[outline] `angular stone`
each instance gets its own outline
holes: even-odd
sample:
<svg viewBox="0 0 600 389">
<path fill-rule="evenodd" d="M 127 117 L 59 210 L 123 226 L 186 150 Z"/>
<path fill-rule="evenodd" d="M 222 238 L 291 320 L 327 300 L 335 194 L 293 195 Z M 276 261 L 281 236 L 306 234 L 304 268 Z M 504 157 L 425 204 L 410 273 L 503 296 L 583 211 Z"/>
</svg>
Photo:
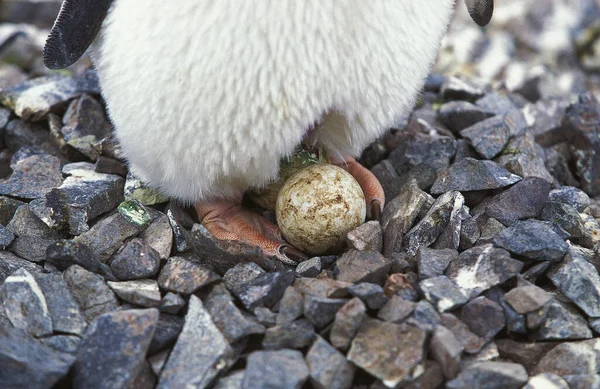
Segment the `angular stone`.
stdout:
<svg viewBox="0 0 600 389">
<path fill-rule="evenodd" d="M 471 217 L 469 213 L 469 208 L 464 205 L 462 207 L 453 209 L 448 223 L 442 232 L 431 246 L 432 248 L 439 249 L 452 249 L 457 250 L 460 245 L 460 238 L 463 220 L 467 220 Z"/>
<path fill-rule="evenodd" d="M 486 119 L 490 118 L 495 115 L 495 114 L 473 104 L 465 101 L 450 101 L 441 106 L 438 111 L 438 117 L 453 133 L 457 134 L 462 130 Z"/>
<path fill-rule="evenodd" d="M 262 306 L 269 308 L 281 299 L 287 287 L 291 285 L 294 280 L 294 271 L 288 269 L 287 271 L 267 273 L 263 273 L 251 279 L 247 283 L 231 287 L 227 281 L 227 273 L 225 276 L 226 284 L 233 295 L 237 297 L 248 310 L 252 310 L 257 307 Z"/>
<path fill-rule="evenodd" d="M 23 235 L 15 238 L 8 248 L 10 251 L 21 257 L 33 262 L 40 262 L 45 259 L 47 247 L 53 244 L 56 240 L 28 235 Z"/>
<path fill-rule="evenodd" d="M 493 301 L 484 297 L 478 297 L 464 306 L 461 312 L 461 319 L 469 328 L 474 334 L 480 337 L 487 342 L 493 339 L 493 337 L 505 327 L 505 318 L 503 308 Z"/>
<path fill-rule="evenodd" d="M 37 154 L 43 154 L 52 155 L 56 157 L 60 157 L 60 150 L 52 141 L 50 134 L 47 129 L 39 125 L 29 122 L 21 120 L 11 120 L 3 131 L 6 146 L 9 150 L 17 155 L 16 159 L 14 155 L 11 162 L 11 168 L 14 168 L 14 163 L 21 159 Z M 22 156 L 17 156 L 22 153 Z"/>
<path fill-rule="evenodd" d="M 15 214 L 18 208 L 26 204 L 22 202 L 15 199 L 9 198 L 11 197 L 0 196 L 0 224 L 7 226 Z"/>
<path fill-rule="evenodd" d="M 350 294 L 355 297 L 359 297 L 366 305 L 370 309 L 376 310 L 382 307 L 388 300 L 384 293 L 384 289 L 380 286 L 376 284 L 366 283 L 361 283 L 351 286 L 347 289 Z"/>
<path fill-rule="evenodd" d="M 426 338 L 426 332 L 416 326 L 405 324 L 395 324 L 372 319 L 366 319 L 353 341 L 347 356 L 348 360 L 375 377 L 381 380 L 387 387 L 394 387 L 410 378 L 417 367 L 424 359 L 424 346 Z"/>
<path fill-rule="evenodd" d="M 522 389 L 570 389 L 569 385 L 564 379 L 557 375 L 550 373 L 542 373 L 537 375 L 530 378 L 527 384 Z"/>
<path fill-rule="evenodd" d="M 358 298 L 353 298 L 337 311 L 330 332 L 330 340 L 333 346 L 343 351 L 347 350 L 362 324 L 363 321 L 366 317 L 366 308 L 363 302 Z"/>
<path fill-rule="evenodd" d="M 315 329 L 312 323 L 306 319 L 301 319 L 296 321 L 281 324 L 270 328 L 265 331 L 265 335 L 261 344 L 264 349 L 280 349 L 284 348 L 299 349 L 309 346 L 315 336 Z"/>
<path fill-rule="evenodd" d="M 41 343 L 49 347 L 58 352 L 69 354 L 76 355 L 76 354 L 81 343 L 81 339 L 79 336 L 71 335 L 56 335 L 49 337 L 40 339 Z"/>
<path fill-rule="evenodd" d="M 510 151 L 500 155 L 496 160 L 498 163 L 512 173 L 524 178 L 529 177 L 539 177 L 552 184 L 554 182 L 554 178 L 547 169 L 545 160 L 546 154 L 542 148 L 535 141 L 533 134 L 526 132 L 525 134 L 512 138 L 508 143 L 505 150 Z M 564 174 L 570 174 L 566 165 L 567 173 Z"/>
<path fill-rule="evenodd" d="M 405 386 L 405 389 L 435 389 L 439 388 L 443 385 L 444 381 L 444 376 L 441 368 L 439 364 L 435 361 L 429 360 L 425 360 L 422 365 L 423 369 L 423 373 L 417 378 L 409 384 Z"/>
<path fill-rule="evenodd" d="M 322 297 L 346 297 L 348 294 L 346 289 L 353 285 L 349 282 L 344 282 L 326 278 L 321 279 L 317 279 L 302 277 L 304 278 L 296 278 L 293 283 L 293 286 L 299 291 L 304 294 Z"/>
<path fill-rule="evenodd" d="M 408 301 L 394 294 L 390 299 L 378 312 L 377 317 L 382 320 L 397 323 L 404 321 L 408 317 L 409 317 L 414 310 L 415 306 L 415 302 Z"/>
<path fill-rule="evenodd" d="M 219 374 L 225 371 L 235 362 L 236 358 L 232 349 L 211 319 L 210 315 L 196 296 L 191 294 L 184 327 L 168 360 L 162 371 L 157 388 L 162 389 L 177 387 L 185 387 L 193 383 L 196 388 L 207 388 Z"/>
<path fill-rule="evenodd" d="M 169 198 L 163 194 L 149 187 L 142 181 L 130 172 L 127 176 L 124 195 L 126 200 L 136 200 L 147 206 L 168 202 Z"/>
<path fill-rule="evenodd" d="M 441 87 L 441 92 L 445 100 L 473 100 L 482 97 L 488 90 L 489 86 L 481 82 L 472 79 L 468 79 L 465 77 L 453 77 L 446 78 L 446 80 Z"/>
<path fill-rule="evenodd" d="M 357 283 L 362 282 L 368 282 L 378 284 L 382 284 L 384 278 L 387 274 L 392 264 L 384 258 L 379 252 L 363 252 L 355 250 L 349 250 L 340 257 L 336 263 L 338 273 L 336 278 L 340 281 Z"/>
<path fill-rule="evenodd" d="M 596 374 L 591 374 L 587 375 L 566 375 L 562 377 L 568 384 L 570 389 L 595 389 L 600 387 L 600 375 Z"/>
<path fill-rule="evenodd" d="M 303 312 L 304 301 L 304 297 L 294 286 L 289 286 L 285 291 L 279 305 L 279 312 L 277 316 L 277 324 L 281 324 L 290 323 L 302 316 Z"/>
<path fill-rule="evenodd" d="M 450 263 L 446 271 L 447 277 L 455 283 L 470 300 L 484 291 L 494 286 L 502 283 L 519 273 L 523 267 L 523 263 L 517 260 L 512 259 L 506 250 L 495 248 L 490 244 L 487 245 L 477 246 L 461 253 L 457 259 Z"/>
<path fill-rule="evenodd" d="M 50 335 L 53 331 L 53 327 L 52 320 L 45 297 L 39 285 L 36 280 L 27 270 L 19 269 L 8 277 L 0 287 L 0 299 L 3 305 L 5 314 L 14 327 L 22 329 L 36 337 L 41 337 Z"/>
<path fill-rule="evenodd" d="M 155 280 L 145 279 L 137 280 L 118 282 L 114 282 L 108 281 L 107 283 L 110 288 L 124 301 L 144 307 L 158 307 L 161 301 L 161 297 L 158 284 Z"/>
<path fill-rule="evenodd" d="M 77 302 L 85 318 L 88 323 L 92 321 L 98 316 L 117 309 L 118 303 L 115 295 L 107 285 L 101 276 L 92 273 L 77 265 L 73 265 L 66 270 L 63 275 L 66 282 L 73 296 Z"/>
<path fill-rule="evenodd" d="M 67 375 L 71 366 L 75 360 L 75 357 L 67 353 L 58 352 L 35 339 L 23 330 L 6 326 L 0 326 L 0 364 L 2 368 L 0 372 L 0 387 L 4 388 L 25 389 L 43 389 L 53 387 L 59 380 Z"/>
<path fill-rule="evenodd" d="M 414 325 L 420 328 L 429 333 L 432 333 L 439 324 L 441 319 L 440 316 L 435 308 L 432 304 L 425 300 L 420 300 L 415 306 L 412 316 L 406 322 Z"/>
<path fill-rule="evenodd" d="M 31 263 L 31 262 L 21 258 L 10 252 L 6 251 L 0 250 L 0 284 L 2 284 L 6 278 L 16 271 L 22 268 L 35 275 L 43 272 L 43 268 L 41 266 Z"/>
<path fill-rule="evenodd" d="M 574 187 L 566 186 L 556 189 L 552 190 L 549 194 L 548 200 L 565 204 L 570 205 L 575 208 L 579 212 L 584 212 L 584 210 L 590 206 L 590 199 L 588 195 L 580 189 Z"/>
<path fill-rule="evenodd" d="M 595 374 L 597 369 L 596 360 L 596 354 L 594 348 L 587 344 L 579 343 L 563 343 L 558 345 L 544 355 L 539 362 L 533 371 L 534 374 L 549 372 L 560 376 L 580 374 Z"/>
<path fill-rule="evenodd" d="M 218 379 L 214 384 L 213 389 L 241 389 L 245 372 L 244 370 L 238 370 L 223 377 Z"/>
<path fill-rule="evenodd" d="M 506 300 L 515 310 L 517 312 L 521 314 L 528 313 L 539 309 L 543 307 L 552 300 L 553 296 L 544 290 L 534 285 L 528 285 L 519 287 L 513 289 L 506 294 Z"/>
<path fill-rule="evenodd" d="M 7 228 L 13 232 L 16 236 L 33 236 L 48 239 L 57 239 L 61 236 L 51 229 L 31 211 L 29 205 L 26 204 L 18 207 L 9 223 L 7 224 Z"/>
<path fill-rule="evenodd" d="M 531 372 L 545 354 L 558 344 L 554 342 L 520 342 L 509 339 L 497 339 L 496 341 L 500 356 L 522 365 L 530 372 Z"/>
<path fill-rule="evenodd" d="M 276 351 L 257 351 L 253 352 L 249 355 L 243 382 L 241 388 L 243 389 L 266 388 L 300 389 L 307 380 L 309 376 L 309 371 L 302 355 L 299 351 L 293 350 L 280 350 Z"/>
<path fill-rule="evenodd" d="M 231 344 L 248 336 L 254 334 L 264 334 L 265 328 L 251 317 L 246 315 L 241 311 L 235 305 L 231 296 L 223 284 L 219 284 L 214 286 L 204 301 L 205 306 L 210 314 L 215 325 Z"/>
<path fill-rule="evenodd" d="M 460 370 L 460 365 L 461 355 L 463 351 L 463 347 L 451 331 L 442 326 L 438 326 L 434 332 L 431 341 L 431 350 L 433 359 L 439 363 L 446 379 L 451 379 L 457 376 Z"/>
<path fill-rule="evenodd" d="M 184 306 L 185 308 L 186 303 L 185 299 L 178 294 L 170 292 L 167 292 L 163 297 L 159 306 L 159 310 L 166 313 L 175 314 L 179 313 Z"/>
<path fill-rule="evenodd" d="M 383 247 L 383 232 L 381 224 L 377 221 L 369 221 L 356 228 L 347 234 L 347 240 L 350 248 L 362 251 L 370 251 L 381 252 Z"/>
<path fill-rule="evenodd" d="M 582 309 L 588 316 L 595 317 L 600 317 L 600 276 L 594 266 L 580 257 L 569 252 L 561 263 L 547 273 L 548 278 L 572 301 Z"/>
<path fill-rule="evenodd" d="M 384 294 L 390 299 L 393 295 L 397 295 L 404 299 L 411 301 L 418 301 L 419 297 L 418 290 L 418 276 L 414 273 L 410 272 L 405 274 L 401 273 L 395 273 L 390 275 L 384 286 Z"/>
<path fill-rule="evenodd" d="M 479 237 L 476 243 L 478 245 L 484 245 L 492 242 L 496 235 L 505 230 L 505 226 L 496 219 L 488 217 L 481 225 L 481 232 Z"/>
<path fill-rule="evenodd" d="M 531 259 L 538 260 L 546 260 L 554 262 L 559 261 L 563 258 L 568 249 L 567 243 L 549 227 L 538 221 L 532 220 L 524 220 L 515 223 L 495 236 L 494 241 L 494 245 L 501 247 L 515 254 L 524 256 Z"/>
<path fill-rule="evenodd" d="M 100 316 L 88 327 L 79 350 L 73 369 L 73 388 L 105 388 L 126 387 L 133 382 L 141 369 L 158 320 L 159 313 L 155 308 L 145 310 L 128 310 L 108 313 Z"/>
<path fill-rule="evenodd" d="M 482 190 L 497 189 L 512 185 L 521 180 L 521 177 L 513 174 L 492 161 L 481 161 L 470 158 L 465 158 L 455 163 L 449 168 L 441 172 L 436 181 L 431 189 L 431 194 L 438 194 L 445 193 L 449 191 L 477 191 Z"/>
<path fill-rule="evenodd" d="M 526 370 L 522 365 L 512 363 L 500 362 L 484 362 L 471 365 L 465 369 L 453 380 L 445 384 L 448 389 L 468 388 L 471 389 L 518 389 L 527 383 L 528 377 Z"/>
<path fill-rule="evenodd" d="M 576 309 L 560 302 L 555 299 L 549 303 L 548 310 L 545 319 L 532 338 L 539 340 L 556 340 L 579 339 L 588 339 L 593 336 L 587 322 Z"/>
<path fill-rule="evenodd" d="M 556 202 L 548 201 L 545 205 L 540 215 L 540 219 L 549 221 L 559 226 L 570 234 L 571 237 L 580 238 L 584 235 L 583 229 L 584 231 L 583 221 L 578 211 L 573 206 L 566 204 Z"/>
<path fill-rule="evenodd" d="M 306 360 L 309 370 L 311 382 L 316 389 L 351 389 L 355 371 L 355 367 L 347 361 L 344 355 L 339 352 L 320 337 L 316 337 L 316 339 L 306 355 Z"/>
<path fill-rule="evenodd" d="M 450 263 L 458 258 L 458 251 L 451 249 L 443 249 L 441 250 L 422 247 L 417 251 L 417 263 L 419 275 L 419 279 L 423 280 L 424 279 L 437 277 L 442 275 Z"/>
<path fill-rule="evenodd" d="M 463 294 L 460 288 L 455 285 L 447 276 L 440 276 L 439 277 L 431 278 L 421 281 L 419 287 L 425 298 L 437 308 L 438 312 L 442 313 L 456 308 L 468 302 L 468 297 Z"/>
<path fill-rule="evenodd" d="M 170 258 L 162 269 L 158 278 L 159 286 L 163 289 L 172 292 L 188 295 L 221 279 L 217 274 L 201 265 L 181 257 L 176 256 Z"/>
<path fill-rule="evenodd" d="M 160 265 L 160 255 L 151 247 L 138 238 L 134 238 L 128 242 L 119 252 L 117 252 L 110 263 L 110 267 L 114 275 L 120 280 L 130 280 L 148 278 L 155 276 L 158 272 Z"/>
<path fill-rule="evenodd" d="M 160 215 L 145 229 L 141 235 L 141 237 L 144 243 L 156 251 L 161 259 L 167 259 L 171 253 L 173 241 L 173 232 L 167 216 L 165 215 Z"/>
<path fill-rule="evenodd" d="M 89 221 L 115 208 L 124 199 L 122 194 L 124 182 L 123 178 L 115 175 L 96 173 L 92 164 L 83 162 L 65 165 L 62 172 L 69 175 L 60 186 L 56 185 L 47 193 L 44 198 L 37 201 L 32 209 L 43 221 L 51 227 L 59 229 L 68 226 L 71 235 L 79 235 L 89 230 Z"/>
<path fill-rule="evenodd" d="M 460 132 L 461 136 L 469 140 L 478 153 L 486 159 L 491 159 L 498 155 L 503 150 L 507 143 L 511 132 L 505 116 L 497 115 L 472 125 Z"/>
<path fill-rule="evenodd" d="M 54 332 L 81 336 L 86 328 L 87 324 L 74 297 L 72 296 L 66 283 L 61 273 L 55 273 L 53 274 L 38 274 L 35 277 L 44 295 L 50 316 L 52 320 L 52 327 Z"/>
<path fill-rule="evenodd" d="M 122 177 L 126 177 L 128 172 L 127 167 L 123 163 L 116 159 L 104 156 L 99 156 L 96 161 L 94 167 L 94 171 L 98 173 L 111 174 L 118 175 Z M 102 142 L 99 143 L 102 144 Z"/>
<path fill-rule="evenodd" d="M 506 300 L 504 292 L 500 287 L 494 287 L 485 293 L 485 297 L 495 302 L 503 308 L 506 321 L 506 327 L 507 331 L 516 333 L 525 334 L 527 330 L 526 316 L 518 313 L 513 308 Z M 537 315 L 537 311 L 533 313 Z"/>
<path fill-rule="evenodd" d="M 264 307 L 258 307 L 254 309 L 254 313 L 259 323 L 268 328 L 275 326 L 277 324 L 276 322 L 277 314 L 269 309 Z"/>
<path fill-rule="evenodd" d="M 464 204 L 464 197 L 458 191 L 452 191 L 443 194 L 437 199 L 424 217 L 404 236 L 403 241 L 404 246 L 409 255 L 415 255 L 420 247 L 427 247 L 436 241 L 449 224 L 456 216 L 461 211 Z"/>
<path fill-rule="evenodd" d="M 87 270 L 100 275 L 109 280 L 116 280 L 110 268 L 99 260 L 93 252 L 84 244 L 69 240 L 60 240 L 48 246 L 45 252 L 45 260 L 50 263 L 60 270 L 64 270 L 73 265 L 78 265 Z"/>
<path fill-rule="evenodd" d="M 296 274 L 301 277 L 307 277 L 312 278 L 317 277 L 321 272 L 322 268 L 321 257 L 314 257 L 302 262 L 297 265 L 296 270 Z"/>
<path fill-rule="evenodd" d="M 34 154 L 17 162 L 13 167 L 13 172 L 9 178 L 0 180 L 0 194 L 29 199 L 34 199 L 42 197 L 52 190 L 52 189 L 61 185 L 63 179 L 60 167 L 61 163 L 60 159 L 51 155 L 45 154 Z"/>
<path fill-rule="evenodd" d="M 304 305 L 303 309 L 304 315 L 310 322 L 314 324 L 317 329 L 322 329 L 334 320 L 337 312 L 340 308 L 346 304 L 347 300 L 341 299 L 326 298 L 308 295 L 305 295 L 304 300 Z"/>
<path fill-rule="evenodd" d="M 539 215 L 546 202 L 551 186 L 547 181 L 537 177 L 527 177 L 510 188 L 503 192 L 493 197 L 487 206 L 485 212 L 488 216 L 492 217 L 499 221 L 504 225 L 508 226 L 519 220 L 535 217 Z"/>
</svg>

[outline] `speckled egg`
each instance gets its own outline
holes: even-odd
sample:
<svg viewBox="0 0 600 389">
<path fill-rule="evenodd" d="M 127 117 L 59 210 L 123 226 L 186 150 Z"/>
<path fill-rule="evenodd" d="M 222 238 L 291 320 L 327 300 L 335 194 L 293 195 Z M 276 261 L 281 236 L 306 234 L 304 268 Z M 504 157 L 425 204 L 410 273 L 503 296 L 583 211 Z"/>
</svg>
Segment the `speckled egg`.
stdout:
<svg viewBox="0 0 600 389">
<path fill-rule="evenodd" d="M 308 167 L 296 173 L 288 179 L 278 195 L 276 206 L 276 215 L 278 224 L 286 240 L 298 249 L 310 254 L 317 255 L 334 252 L 342 248 L 346 234 L 365 221 L 366 207 L 363 191 L 355 179 L 348 172 L 334 165 L 322 164 L 317 164 Z"/>
</svg>

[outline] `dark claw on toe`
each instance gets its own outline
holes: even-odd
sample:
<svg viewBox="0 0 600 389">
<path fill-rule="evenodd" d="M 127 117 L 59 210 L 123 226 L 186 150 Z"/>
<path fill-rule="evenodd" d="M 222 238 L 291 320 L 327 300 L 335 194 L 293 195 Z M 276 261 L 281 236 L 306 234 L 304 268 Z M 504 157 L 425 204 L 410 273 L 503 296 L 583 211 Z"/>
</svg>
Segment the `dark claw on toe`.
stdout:
<svg viewBox="0 0 600 389">
<path fill-rule="evenodd" d="M 302 262 L 309 259 L 307 255 L 300 251 L 290 246 L 284 245 L 280 247 L 280 253 L 284 255 L 288 258 L 298 263 Z"/>
<path fill-rule="evenodd" d="M 382 209 L 381 202 L 377 200 L 373 200 L 370 205 L 370 219 L 372 220 L 381 221 Z"/>
</svg>

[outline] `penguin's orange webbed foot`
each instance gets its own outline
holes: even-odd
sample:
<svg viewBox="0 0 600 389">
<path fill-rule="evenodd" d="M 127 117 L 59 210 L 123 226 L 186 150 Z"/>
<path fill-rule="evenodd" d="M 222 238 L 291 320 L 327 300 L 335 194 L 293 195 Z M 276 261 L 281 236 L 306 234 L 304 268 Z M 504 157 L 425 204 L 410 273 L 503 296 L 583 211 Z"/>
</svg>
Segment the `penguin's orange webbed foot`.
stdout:
<svg viewBox="0 0 600 389">
<path fill-rule="evenodd" d="M 224 200 L 215 200 L 198 203 L 194 205 L 200 221 L 217 240 L 231 240 L 240 241 L 261 248 L 266 255 L 275 257 L 285 264 L 294 265 L 309 258 L 304 253 L 292 247 L 284 240 L 278 227 L 259 214 L 251 211 L 232 201 Z"/>
<path fill-rule="evenodd" d="M 380 183 L 373 173 L 364 167 L 353 158 L 349 157 L 342 160 L 332 160 L 331 163 L 340 167 L 349 172 L 358 182 L 364 193 L 367 207 L 367 219 L 372 220 L 380 220 L 383 208 L 385 204 L 385 197 L 383 189 Z"/>
</svg>

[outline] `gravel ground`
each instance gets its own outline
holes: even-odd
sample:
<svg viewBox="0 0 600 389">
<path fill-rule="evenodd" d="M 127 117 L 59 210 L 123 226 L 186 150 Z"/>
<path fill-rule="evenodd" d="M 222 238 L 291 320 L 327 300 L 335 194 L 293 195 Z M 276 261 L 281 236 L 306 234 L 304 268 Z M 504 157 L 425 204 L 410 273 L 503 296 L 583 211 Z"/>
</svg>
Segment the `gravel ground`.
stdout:
<svg viewBox="0 0 600 389">
<path fill-rule="evenodd" d="M 51 73 L 41 65 L 41 47 L 57 9 L 57 1 L 5 0 L 0 12 L 0 105 L 0 355 L 0 388 L 349 388 L 360 389 L 401 388 L 600 388 L 600 203 L 600 3 L 592 0 L 515 0 L 499 5 L 492 25 L 484 30 L 475 27 L 461 11 L 452 24 L 436 67 L 414 112 L 366 150 L 361 161 L 379 177 L 388 198 L 382 222 L 367 222 L 348 235 L 348 248 L 338 256 L 314 257 L 292 269 L 261 255 L 255 248 L 218 242 L 182 208 L 149 189 L 128 172 L 105 116 L 95 75 L 85 58 L 65 72 Z"/>
</svg>

